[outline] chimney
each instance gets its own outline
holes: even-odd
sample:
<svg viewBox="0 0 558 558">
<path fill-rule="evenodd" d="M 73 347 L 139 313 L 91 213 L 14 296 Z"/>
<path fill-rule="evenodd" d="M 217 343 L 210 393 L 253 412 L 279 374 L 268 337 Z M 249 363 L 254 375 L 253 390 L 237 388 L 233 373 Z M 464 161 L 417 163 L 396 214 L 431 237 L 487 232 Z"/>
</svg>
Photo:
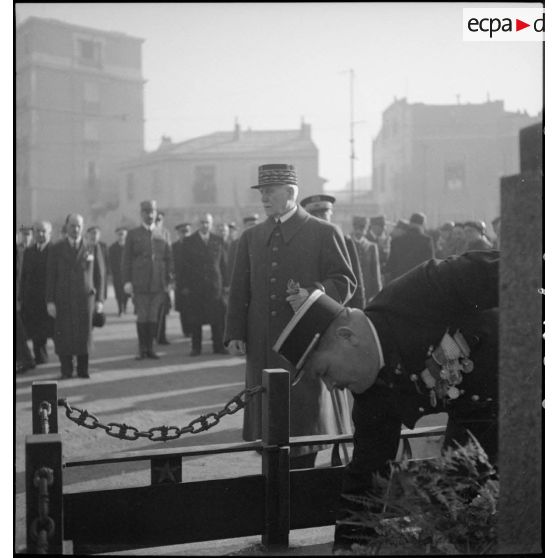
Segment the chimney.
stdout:
<svg viewBox="0 0 558 558">
<path fill-rule="evenodd" d="M 172 144 L 172 140 L 170 136 L 163 135 L 161 138 L 161 142 L 159 148 L 158 147 L 159 150 L 167 148 L 171 146 Z"/>
<path fill-rule="evenodd" d="M 306 139 L 311 139 L 311 125 L 304 122 L 304 117 L 301 118 L 300 136 L 301 138 Z"/>
<path fill-rule="evenodd" d="M 240 126 L 238 122 L 238 118 L 235 117 L 234 131 L 233 138 L 234 141 L 238 141 L 240 138 L 240 132 L 241 134 Z"/>
</svg>

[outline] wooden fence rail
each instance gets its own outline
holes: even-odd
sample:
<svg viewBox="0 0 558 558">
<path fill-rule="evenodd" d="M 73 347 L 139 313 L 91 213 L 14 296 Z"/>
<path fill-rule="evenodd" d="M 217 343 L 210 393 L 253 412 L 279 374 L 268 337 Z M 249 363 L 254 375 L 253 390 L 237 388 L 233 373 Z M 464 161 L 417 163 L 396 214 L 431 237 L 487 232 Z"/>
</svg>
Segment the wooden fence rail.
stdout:
<svg viewBox="0 0 558 558">
<path fill-rule="evenodd" d="M 350 435 L 289 437 L 289 373 L 279 369 L 263 371 L 262 414 L 262 440 L 253 442 L 124 452 L 62 460 L 62 442 L 57 431 L 56 382 L 35 382 L 32 389 L 33 413 L 42 416 L 37 422 L 39 430 L 45 417 L 43 401 L 51 402 L 47 433 L 39 433 L 26 437 L 27 551 L 36 552 L 45 548 L 44 539 L 47 534 L 46 553 L 61 553 L 64 541 L 72 541 L 73 552 L 81 554 L 170 545 L 255 535 L 261 535 L 263 543 L 268 549 L 289 547 L 289 530 L 334 524 L 341 488 L 343 466 L 289 471 L 289 447 L 338 441 L 353 442 Z M 159 484 L 153 473 L 156 467 L 173 467 L 181 471 L 183 457 L 262 450 L 262 472 L 258 475 L 194 482 L 181 482 L 181 475 L 175 475 L 175 482 Z M 63 493 L 62 468 L 138 461 L 151 462 L 152 485 L 118 489 Z M 55 527 L 52 533 L 46 528 L 40 540 L 36 535 L 37 517 L 42 514 L 34 479 L 40 468 L 52 469 L 54 482 L 49 488 L 50 505 L 48 510 Z M 412 438 L 444 435 L 445 427 L 432 427 L 401 431 L 404 442 Z M 42 520 L 45 526 L 51 525 L 48 520 Z"/>
</svg>

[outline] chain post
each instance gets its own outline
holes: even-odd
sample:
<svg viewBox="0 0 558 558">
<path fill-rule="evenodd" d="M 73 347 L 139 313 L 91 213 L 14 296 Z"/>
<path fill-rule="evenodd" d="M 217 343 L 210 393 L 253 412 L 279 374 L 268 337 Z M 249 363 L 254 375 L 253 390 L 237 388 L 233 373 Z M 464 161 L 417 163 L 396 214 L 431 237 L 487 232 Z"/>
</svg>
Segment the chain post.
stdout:
<svg viewBox="0 0 558 558">
<path fill-rule="evenodd" d="M 262 542 L 266 549 L 284 549 L 289 547 L 290 513 L 289 439 L 290 433 L 289 415 L 290 403 L 290 375 L 288 371 L 281 369 L 265 369 L 262 376 L 263 393 L 262 398 L 262 473 L 265 479 L 265 524 Z"/>
<path fill-rule="evenodd" d="M 57 382 L 49 381 L 34 381 L 32 384 L 32 433 L 37 434 L 58 433 L 57 401 Z M 47 411 L 50 407 L 50 412 Z"/>
<path fill-rule="evenodd" d="M 63 521 L 62 478 L 62 444 L 60 434 L 36 434 L 27 436 L 25 440 L 26 509 L 27 553 L 56 554 L 61 554 L 63 545 Z"/>
</svg>

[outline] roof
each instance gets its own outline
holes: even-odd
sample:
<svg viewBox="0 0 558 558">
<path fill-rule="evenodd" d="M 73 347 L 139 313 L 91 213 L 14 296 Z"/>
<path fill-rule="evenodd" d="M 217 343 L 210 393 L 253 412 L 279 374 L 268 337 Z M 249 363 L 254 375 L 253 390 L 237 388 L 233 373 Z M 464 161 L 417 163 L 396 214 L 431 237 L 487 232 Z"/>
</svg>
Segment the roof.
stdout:
<svg viewBox="0 0 558 558">
<path fill-rule="evenodd" d="M 264 151 L 282 153 L 299 152 L 303 150 L 315 150 L 316 146 L 308 135 L 303 134 L 299 128 L 295 130 L 241 131 L 215 132 L 211 134 L 176 143 L 168 142 L 163 144 L 156 150 L 148 153 L 147 157 L 194 155 L 210 155 L 237 154 Z"/>
</svg>

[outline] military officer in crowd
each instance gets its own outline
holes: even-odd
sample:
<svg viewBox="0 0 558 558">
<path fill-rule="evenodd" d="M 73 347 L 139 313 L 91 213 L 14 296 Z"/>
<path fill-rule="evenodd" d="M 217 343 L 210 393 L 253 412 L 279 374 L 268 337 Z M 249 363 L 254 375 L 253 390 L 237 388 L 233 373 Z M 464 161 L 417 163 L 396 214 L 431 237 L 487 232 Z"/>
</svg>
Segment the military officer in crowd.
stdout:
<svg viewBox="0 0 558 558">
<path fill-rule="evenodd" d="M 104 297 L 104 264 L 99 246 L 86 243 L 82 237 L 84 222 L 80 214 L 69 214 L 66 220 L 67 238 L 56 243 L 49 252 L 47 263 L 46 299 L 48 313 L 54 320 L 54 336 L 55 350 L 60 360 L 61 368 L 61 379 L 71 378 L 74 371 L 74 357 L 77 358 L 77 376 L 81 378 L 89 378 L 89 354 L 91 347 L 92 320 L 94 310 L 102 313 Z"/>
<path fill-rule="evenodd" d="M 185 337 L 191 337 L 191 326 L 188 319 L 187 304 L 186 297 L 184 293 L 185 286 L 184 267 L 181 263 L 183 248 L 185 239 L 191 234 L 191 222 L 184 222 L 174 226 L 178 237 L 176 241 L 172 243 L 172 251 L 174 266 L 174 303 L 175 309 L 179 314 L 182 332 Z"/>
<path fill-rule="evenodd" d="M 259 190 L 267 220 L 245 230 L 240 237 L 233 272 L 226 323 L 225 342 L 233 354 L 246 354 L 246 388 L 261 385 L 263 368 L 285 367 L 285 361 L 272 351 L 273 344 L 292 316 L 291 302 L 295 304 L 311 291 L 318 290 L 326 292 L 342 305 L 350 300 L 357 285 L 343 237 L 338 227 L 309 215 L 297 202 L 298 182 L 295 166 L 288 164 L 267 164 L 258 168 L 258 184 L 252 187 Z M 324 387 L 318 379 L 309 376 L 294 389 L 291 395 L 291 435 L 296 436 L 337 432 L 331 399 L 324 391 Z M 244 413 L 243 436 L 246 441 L 261 438 L 261 397 L 255 396 L 249 402 Z M 326 448 L 320 445 L 291 449 L 291 468 L 314 467 L 317 451 Z M 289 288 L 291 301 L 285 301 L 285 294 Z"/>
<path fill-rule="evenodd" d="M 47 341 L 54 336 L 54 322 L 47 312 L 46 297 L 47 261 L 52 247 L 51 241 L 52 227 L 51 223 L 47 221 L 39 221 L 34 224 L 34 244 L 24 251 L 20 279 L 19 298 L 22 318 L 28 338 L 32 340 L 35 364 L 40 365 L 48 362 Z"/>
<path fill-rule="evenodd" d="M 122 267 L 124 248 L 128 230 L 124 227 L 116 227 L 115 232 L 117 239 L 108 249 L 109 272 L 111 275 L 118 308 L 118 316 L 126 313 L 128 300 L 131 296 L 124 292 L 122 277 Z"/>
<path fill-rule="evenodd" d="M 442 260 L 428 260 L 384 288 L 364 311 L 346 308 L 322 293 L 315 291 L 287 325 L 274 349 L 296 367 L 295 382 L 309 377 L 322 380 L 330 390 L 348 388 L 354 395 L 353 419 L 355 428 L 353 460 L 344 471 L 343 495 L 362 495 L 371 488 L 372 473 L 389 474 L 389 461 L 396 458 L 402 424 L 412 429 L 420 417 L 446 411 L 448 418 L 445 445 L 467 443 L 469 431 L 475 436 L 494 463 L 497 457 L 498 289 L 499 251 L 472 252 Z M 337 548 L 350 547 L 359 531 L 350 525 L 337 524 L 335 542 Z M 359 506 L 343 498 L 338 519 L 344 519 L 348 510 Z"/>
<path fill-rule="evenodd" d="M 172 264 L 171 246 L 157 228 L 155 222 L 157 211 L 157 204 L 155 200 L 141 202 L 140 206 L 142 222 L 140 226 L 129 231 L 124 248 L 122 275 L 124 283 L 124 291 L 132 297 L 137 320 L 136 324 L 139 349 L 137 361 L 145 358 L 156 359 L 160 357 L 153 351 L 153 344 L 157 331 L 157 321 L 161 307 L 165 302 L 171 280 Z"/>
<path fill-rule="evenodd" d="M 382 282 L 380 260 L 378 245 L 374 242 L 370 241 L 365 235 L 368 225 L 368 218 L 355 215 L 352 220 L 352 228 L 351 237 L 356 248 L 362 270 L 365 302 L 369 301 L 382 289 Z"/>
</svg>

